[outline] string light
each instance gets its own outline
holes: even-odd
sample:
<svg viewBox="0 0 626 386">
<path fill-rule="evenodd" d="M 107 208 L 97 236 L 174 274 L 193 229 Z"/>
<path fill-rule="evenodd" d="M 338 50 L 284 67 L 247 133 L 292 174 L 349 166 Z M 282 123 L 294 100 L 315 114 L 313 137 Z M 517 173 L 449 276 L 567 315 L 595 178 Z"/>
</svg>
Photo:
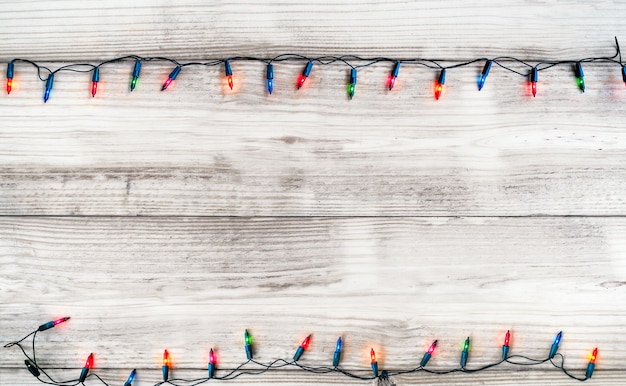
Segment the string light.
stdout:
<svg viewBox="0 0 626 386">
<path fill-rule="evenodd" d="M 6 86 L 7 94 L 10 94 L 12 89 L 13 80 L 14 72 L 14 64 L 12 61 L 7 63 L 7 68 L 6 75 L 7 81 Z"/>
<path fill-rule="evenodd" d="M 510 330 L 507 330 L 507 332 L 505 336 L 504 343 L 502 347 L 502 360 L 506 360 L 507 356 L 508 358 L 509 348 L 510 334 Z"/>
<path fill-rule="evenodd" d="M 308 335 L 303 341 L 299 347 L 294 355 L 293 359 L 294 361 L 298 361 L 304 352 L 304 351 L 308 349 L 309 345 L 310 345 L 311 335 Z"/>
<path fill-rule="evenodd" d="M 273 90 L 273 79 L 274 77 L 273 66 L 271 63 L 267 65 L 266 78 L 267 76 L 267 89 L 269 94 L 271 95 Z"/>
<path fill-rule="evenodd" d="M 93 366 L 93 353 L 90 353 L 83 368 L 82 369 L 79 378 L 79 383 L 80 383 L 84 382 L 89 372 L 89 371 Z"/>
<path fill-rule="evenodd" d="M 357 80 L 357 70 L 354 68 L 352 68 L 350 74 L 348 89 L 348 95 L 350 99 L 352 99 L 355 93 L 355 89 Z"/>
<path fill-rule="evenodd" d="M 562 331 L 560 331 L 556 336 L 551 347 L 549 354 L 549 359 L 553 359 L 556 354 L 558 350 L 559 345 L 562 337 Z"/>
<path fill-rule="evenodd" d="M 131 92 L 135 89 L 140 74 L 141 68 L 141 62 L 138 58 L 135 62 L 132 74 L 132 76 L 130 84 L 130 90 Z"/>
<path fill-rule="evenodd" d="M 378 363 L 377 361 L 375 352 L 373 348 L 372 347 L 370 352 L 371 362 L 371 366 L 374 377 L 378 377 L 379 373 L 378 372 Z"/>
<path fill-rule="evenodd" d="M 384 57 L 366 58 L 353 55 L 308 57 L 303 55 L 290 53 L 280 54 L 272 58 L 260 57 L 237 56 L 225 59 L 210 59 L 204 62 L 179 63 L 176 59 L 161 57 L 143 57 L 132 55 L 106 60 L 96 65 L 88 63 L 74 63 L 66 64 L 54 70 L 27 59 L 16 58 L 7 63 L 7 93 L 11 93 L 14 82 L 14 63 L 20 61 L 34 66 L 37 70 L 37 75 L 40 80 L 46 82 L 46 88 L 44 94 L 44 103 L 49 99 L 55 73 L 60 72 L 92 72 L 92 98 L 96 94 L 100 66 L 132 60 L 134 64 L 130 85 L 130 92 L 136 88 L 143 62 L 166 61 L 176 65 L 160 89 L 165 90 L 176 78 L 183 67 L 192 66 L 211 67 L 223 63 L 226 79 L 230 89 L 234 88 L 231 61 L 258 61 L 266 64 L 267 92 L 273 94 L 274 79 L 273 66 L 277 63 L 292 61 L 306 61 L 306 65 L 296 81 L 296 88 L 300 89 L 310 75 L 314 62 L 323 65 L 342 64 L 350 67 L 350 77 L 348 85 L 348 98 L 353 99 L 356 89 L 357 69 L 387 62 L 393 65 L 387 80 L 387 86 L 391 91 L 395 85 L 401 65 L 412 65 L 441 71 L 435 85 L 435 99 L 439 100 L 444 90 L 446 70 L 474 65 L 477 61 L 485 63 L 477 82 L 479 92 L 483 87 L 494 63 L 499 69 L 529 78 L 532 94 L 536 97 L 537 89 L 538 72 L 560 65 L 568 65 L 575 64 L 574 70 L 579 88 L 584 91 L 585 85 L 581 62 L 606 62 L 620 66 L 624 83 L 626 84 L 626 67 L 621 59 L 621 53 L 617 39 L 615 37 L 616 49 L 615 55 L 610 56 L 586 58 L 577 60 L 566 60 L 540 61 L 531 65 L 530 60 L 507 56 L 492 58 L 482 57 L 465 61 L 445 60 L 448 64 L 444 67 L 439 60 L 424 58 L 398 58 Z M 519 66 L 526 67 L 528 71 L 518 70 Z"/>
<path fill-rule="evenodd" d="M 244 339 L 246 356 L 248 360 L 249 360 L 253 359 L 252 346 L 252 340 L 250 335 L 247 329 L 244 332 Z"/>
<path fill-rule="evenodd" d="M 490 71 L 493 61 L 491 60 L 487 60 L 483 68 L 478 80 L 478 90 L 481 91 L 484 86 L 487 77 Z"/>
<path fill-rule="evenodd" d="M 443 90 L 443 86 L 445 85 L 446 75 L 446 70 L 444 67 L 441 71 L 435 86 L 435 99 L 437 100 L 439 99 L 441 95 Z"/>
<path fill-rule="evenodd" d="M 534 98 L 535 96 L 536 98 L 537 88 L 538 75 L 538 71 L 537 67 L 533 67 L 530 74 L 530 78 L 531 90 Z"/>
<path fill-rule="evenodd" d="M 48 77 L 48 78 L 46 82 L 44 94 L 44 102 L 45 104 L 48 100 L 49 99 L 53 84 L 54 78 L 54 74 L 51 73 Z"/>
<path fill-rule="evenodd" d="M 227 77 L 227 81 L 230 88 L 232 91 L 233 87 L 232 71 L 229 59 L 224 61 L 225 69 L 225 76 Z"/>
<path fill-rule="evenodd" d="M 388 87 L 390 92 L 393 88 L 395 84 L 396 79 L 398 76 L 400 67 L 400 63 L 401 62 L 397 61 L 394 66 L 388 80 Z"/>
<path fill-rule="evenodd" d="M 433 341 L 426 353 L 424 355 L 420 363 L 420 367 L 422 367 L 426 366 L 426 365 L 430 359 L 437 345 L 438 340 L 434 340 L 436 341 Z"/>
<path fill-rule="evenodd" d="M 595 348 L 592 353 L 589 357 L 589 362 L 586 371 L 585 377 L 587 378 L 591 378 L 595 369 L 595 365 L 596 359 L 598 353 L 598 349 L 596 348 Z"/>
<path fill-rule="evenodd" d="M 470 343 L 470 339 L 468 336 L 464 344 L 460 362 L 461 368 L 465 368 L 465 367 L 467 363 L 469 352 Z"/>
<path fill-rule="evenodd" d="M 97 88 L 99 80 L 99 69 L 100 68 L 96 67 L 93 72 L 92 79 L 92 85 L 91 90 L 92 98 L 95 97 L 95 96 L 97 92 Z"/>
<path fill-rule="evenodd" d="M 333 357 L 333 367 L 337 367 L 339 363 L 341 354 L 342 346 L 342 339 L 340 336 L 337 340 L 336 344 L 336 348 Z"/>
<path fill-rule="evenodd" d="M 133 369 L 130 374 L 127 380 L 124 384 L 124 386 L 132 386 L 132 382 L 133 382 L 136 375 L 136 369 Z"/>
<path fill-rule="evenodd" d="M 171 360 L 170 355 L 167 349 L 165 349 L 163 354 L 163 358 L 162 371 L 163 381 L 167 381 L 169 377 L 169 373 L 171 365 Z"/>
<path fill-rule="evenodd" d="M 214 352 L 212 348 L 211 347 L 209 354 L 208 374 L 208 378 L 210 379 L 213 378 L 215 370 L 216 361 L 216 357 Z"/>
<path fill-rule="evenodd" d="M 49 329 L 54 327 L 59 324 L 65 322 L 71 318 L 69 317 L 64 317 L 62 318 L 48 322 L 39 326 L 37 331 L 41 332 Z"/>
<path fill-rule="evenodd" d="M 311 72 L 313 65 L 313 61 L 309 60 L 300 76 L 298 78 L 296 85 L 297 89 L 300 89 L 304 84 L 306 80 L 309 76 Z"/>
<path fill-rule="evenodd" d="M 293 361 L 288 361 L 284 359 L 277 359 L 268 364 L 264 364 L 250 359 L 221 376 L 216 376 L 217 354 L 212 347 L 209 352 L 208 377 L 193 380 L 175 379 L 168 378 L 171 365 L 170 354 L 166 349 L 163 354 L 163 381 L 155 384 L 157 386 L 167 383 L 174 386 L 182 386 L 190 384 L 198 385 L 212 379 L 227 380 L 233 380 L 244 374 L 261 374 L 273 369 L 278 369 L 289 367 L 316 374 L 334 373 L 342 374 L 351 378 L 364 381 L 376 379 L 380 382 L 388 381 L 390 376 L 415 373 L 422 371 L 436 375 L 442 375 L 457 372 L 465 372 L 474 373 L 492 368 L 505 362 L 519 366 L 535 366 L 548 362 L 571 378 L 580 381 L 585 381 L 591 378 L 595 369 L 598 352 L 597 348 L 591 353 L 584 378 L 572 375 L 564 366 L 565 357 L 557 351 L 562 335 L 560 331 L 553 344 L 549 359 L 538 359 L 520 355 L 503 355 L 503 360 L 473 369 L 466 369 L 470 346 L 470 338 L 465 339 L 459 367 L 446 370 L 426 370 L 424 367 L 434 352 L 437 345 L 436 339 L 432 344 L 422 359 L 420 366 L 407 370 L 398 370 L 392 371 L 384 370 L 380 373 L 374 349 L 370 349 L 371 367 L 373 376 L 363 376 L 338 368 L 338 354 L 342 352 L 343 339 L 339 336 L 336 346 L 333 367 L 321 366 L 317 367 L 305 366 L 300 365 L 297 361 L 305 350 L 309 348 L 311 335 L 307 336 L 299 346 Z M 109 385 L 95 373 L 89 375 L 94 363 L 94 353 L 89 355 L 78 380 L 58 381 L 53 378 L 38 365 L 34 357 L 35 343 L 35 336 L 41 330 L 37 329 L 19 340 L 5 345 L 5 349 L 17 345 L 26 357 L 25 364 L 30 373 L 43 383 L 59 386 L 82 383 L 89 377 L 93 376 L 104 385 Z M 32 336 L 33 359 L 29 356 L 21 342 Z M 132 369 L 124 386 L 131 386 L 136 376 L 136 370 Z M 42 331 L 49 329 L 47 326 L 56 322 L 61 323 L 70 318 L 59 319 L 41 325 Z M 510 331 L 507 331 L 503 347 L 508 347 L 510 340 Z M 251 346 L 251 339 L 246 329 L 244 336 L 247 346 Z M 250 363 L 262 368 L 251 370 L 243 368 Z M 560 357 L 560 363 L 556 363 L 552 359 L 556 356 Z"/>
<path fill-rule="evenodd" d="M 163 84 L 161 90 L 162 91 L 166 90 L 170 85 L 177 77 L 181 70 L 182 69 L 180 65 L 177 65 L 171 72 L 166 80 Z"/>
<path fill-rule="evenodd" d="M 577 84 L 580 89 L 583 93 L 585 92 L 585 88 L 584 73 L 583 71 L 581 62 L 579 61 L 580 62 L 576 62 L 574 67 L 575 75 L 577 80 Z"/>
</svg>

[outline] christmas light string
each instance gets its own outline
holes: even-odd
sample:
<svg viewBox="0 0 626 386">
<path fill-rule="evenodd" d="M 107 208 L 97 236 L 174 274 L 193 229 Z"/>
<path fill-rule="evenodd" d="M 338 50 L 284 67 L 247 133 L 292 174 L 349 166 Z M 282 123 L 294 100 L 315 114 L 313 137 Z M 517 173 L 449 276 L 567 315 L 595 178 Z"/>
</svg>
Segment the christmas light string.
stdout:
<svg viewBox="0 0 626 386">
<path fill-rule="evenodd" d="M 421 372 L 436 375 L 442 375 L 460 372 L 467 373 L 477 373 L 507 363 L 519 366 L 535 366 L 548 362 L 574 380 L 585 381 L 591 378 L 595 369 L 598 352 L 596 347 L 590 355 L 584 378 L 572 374 L 564 367 L 565 357 L 558 351 L 562 336 L 562 331 L 557 334 L 552 344 L 547 358 L 537 359 L 521 355 L 509 355 L 511 334 L 508 330 L 503 341 L 501 360 L 473 369 L 467 367 L 470 351 L 470 336 L 465 340 L 460 359 L 460 367 L 444 370 L 433 370 L 426 368 L 436 349 L 438 340 L 435 340 L 424 354 L 418 366 L 407 370 L 379 370 L 376 354 L 372 347 L 370 351 L 371 376 L 362 376 L 338 367 L 342 355 L 343 341 L 342 336 L 338 338 L 333 356 L 332 366 L 309 366 L 298 362 L 309 348 L 312 335 L 308 335 L 297 348 L 292 360 L 276 359 L 266 364 L 253 360 L 252 336 L 245 329 L 244 334 L 244 347 L 247 360 L 233 369 L 220 371 L 224 375 L 217 375 L 218 356 L 212 347 L 209 352 L 207 370 L 208 376 L 191 380 L 172 378 L 172 361 L 168 350 L 164 350 L 162 366 L 162 380 L 153 386 L 168 384 L 174 386 L 195 386 L 213 380 L 226 381 L 235 379 L 243 375 L 259 375 L 272 370 L 291 367 L 310 373 L 317 374 L 337 373 L 357 380 L 384 383 L 392 376 L 411 374 Z M 18 347 L 26 358 L 24 362 L 29 372 L 41 382 L 45 384 L 60 386 L 75 386 L 83 383 L 90 377 L 97 378 L 104 386 L 109 384 L 91 370 L 94 368 L 94 353 L 89 354 L 78 378 L 65 381 L 54 380 L 37 362 L 35 344 L 37 333 L 50 329 L 70 319 L 68 316 L 44 324 L 18 341 L 6 344 L 4 348 Z M 26 351 L 22 342 L 32 336 L 32 358 Z M 137 374 L 137 369 L 132 369 L 124 386 L 131 386 Z M 245 369 L 248 364 L 259 366 L 254 369 Z"/>
<path fill-rule="evenodd" d="M 549 61 L 543 60 L 531 65 L 529 60 L 524 60 L 509 56 L 502 56 L 490 59 L 484 57 L 456 63 L 449 60 L 414 58 L 391 58 L 385 57 L 365 58 L 355 55 L 308 57 L 303 55 L 287 53 L 270 58 L 239 56 L 222 59 L 210 59 L 206 61 L 182 63 L 172 58 L 160 57 L 144 57 L 129 55 L 105 61 L 96 65 L 88 63 L 74 63 L 65 65 L 54 70 L 30 60 L 17 58 L 8 62 L 6 74 L 7 84 L 7 93 L 10 94 L 14 84 L 16 62 L 30 64 L 36 68 L 38 78 L 45 83 L 44 94 L 44 104 L 50 97 L 56 74 L 67 71 L 92 74 L 91 95 L 95 98 L 100 80 L 100 67 L 110 64 L 134 60 L 134 66 L 131 74 L 130 91 L 136 89 L 143 62 L 164 61 L 171 63 L 174 67 L 161 87 L 161 91 L 165 91 L 185 68 L 193 66 L 202 66 L 209 67 L 224 64 L 224 75 L 230 89 L 234 87 L 232 63 L 239 61 L 257 61 L 266 64 L 267 93 L 272 94 L 274 87 L 274 63 L 293 61 L 301 61 L 307 63 L 295 83 L 296 89 L 300 89 L 310 75 L 314 65 L 329 65 L 335 63 L 342 63 L 350 68 L 347 93 L 350 100 L 355 96 L 358 70 L 379 63 L 393 63 L 386 85 L 390 91 L 394 88 L 395 83 L 400 74 L 401 65 L 416 65 L 440 71 L 434 86 L 434 95 L 437 100 L 441 97 L 445 84 L 447 70 L 468 66 L 478 62 L 486 62 L 477 80 L 477 87 L 479 91 L 485 86 L 487 78 L 494 64 L 505 70 L 528 78 L 532 94 L 536 97 L 539 72 L 560 65 L 571 65 L 576 82 L 581 92 L 585 91 L 583 63 L 600 62 L 609 62 L 620 66 L 622 78 L 626 85 L 626 66 L 622 61 L 621 53 L 618 41 L 615 36 L 616 53 L 609 57 L 591 57 L 571 60 Z M 514 69 L 503 63 L 515 63 L 529 69 L 526 73 Z M 447 67 L 441 63 L 450 63 Z M 45 78 L 41 73 L 48 74 Z"/>
</svg>

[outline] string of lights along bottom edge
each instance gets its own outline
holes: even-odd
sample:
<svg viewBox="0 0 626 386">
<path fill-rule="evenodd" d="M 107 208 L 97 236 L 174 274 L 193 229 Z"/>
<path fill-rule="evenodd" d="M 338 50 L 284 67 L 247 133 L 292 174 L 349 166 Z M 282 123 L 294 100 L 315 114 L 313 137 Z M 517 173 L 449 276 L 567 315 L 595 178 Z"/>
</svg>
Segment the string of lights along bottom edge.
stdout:
<svg viewBox="0 0 626 386">
<path fill-rule="evenodd" d="M 204 377 L 193 379 L 175 379 L 170 354 L 166 348 L 163 353 L 163 359 L 161 367 L 162 379 L 153 385 L 193 386 L 212 381 L 229 381 L 244 375 L 251 376 L 259 376 L 269 371 L 280 371 L 280 369 L 294 369 L 315 374 L 326 374 L 331 373 L 363 381 L 383 382 L 395 375 L 407 375 L 421 372 L 442 376 L 453 373 L 477 373 L 505 363 L 518 366 L 533 366 L 549 363 L 564 373 L 568 377 L 578 381 L 586 381 L 592 377 L 595 369 L 598 351 L 596 347 L 589 356 L 589 360 L 584 377 L 575 376 L 564 366 L 565 356 L 558 352 L 563 333 L 557 334 L 550 348 L 548 356 L 544 358 L 533 358 L 521 355 L 510 355 L 510 344 L 511 332 L 507 331 L 503 341 L 501 357 L 499 361 L 477 368 L 468 367 L 471 340 L 468 336 L 464 343 L 458 367 L 446 370 L 431 370 L 427 366 L 437 347 L 437 340 L 433 341 L 429 348 L 424 354 L 418 366 L 403 370 L 380 370 L 374 348 L 370 352 L 370 361 L 371 375 L 365 377 L 339 367 L 342 355 L 343 337 L 338 337 L 331 366 L 311 366 L 300 361 L 310 345 L 312 335 L 308 335 L 297 348 L 292 359 L 278 359 L 266 364 L 253 360 L 254 347 L 251 335 L 246 329 L 244 335 L 244 347 L 247 360 L 233 369 L 218 371 L 218 353 L 211 348 L 208 354 L 208 363 Z M 60 381 L 52 377 L 37 363 L 35 340 L 38 333 L 51 329 L 61 323 L 68 321 L 71 317 L 65 317 L 43 324 L 20 340 L 6 344 L 4 348 L 18 347 L 26 358 L 24 362 L 28 371 L 39 381 L 45 384 L 60 386 L 69 386 L 82 385 L 89 378 L 96 379 L 104 385 L 109 386 L 108 382 L 95 373 L 94 353 L 90 353 L 78 377 L 68 380 Z M 138 371 L 133 368 L 123 386 L 132 386 Z M 28 354 L 23 342 L 31 336 L 32 354 Z"/>
<path fill-rule="evenodd" d="M 101 79 L 99 70 L 106 65 L 128 61 L 134 61 L 129 88 L 131 92 L 137 87 L 143 62 L 165 61 L 174 66 L 161 87 L 161 91 L 165 91 L 177 78 L 183 70 L 192 66 L 209 67 L 223 65 L 226 82 L 232 91 L 234 84 L 232 63 L 239 61 L 252 61 L 261 62 L 266 65 L 265 77 L 267 93 L 271 95 L 274 89 L 274 64 L 291 61 L 300 61 L 305 63 L 303 70 L 296 80 L 295 85 L 296 90 L 301 89 L 310 75 L 315 64 L 324 66 L 336 63 L 343 64 L 349 68 L 349 80 L 347 86 L 347 94 L 350 100 L 355 96 L 358 70 L 379 63 L 389 63 L 391 67 L 385 85 L 391 92 L 399 76 L 401 65 L 416 66 L 440 72 L 433 87 L 435 100 L 439 100 L 444 91 L 447 71 L 476 63 L 485 62 L 476 82 L 479 91 L 485 87 L 487 78 L 494 65 L 501 69 L 527 78 L 530 91 L 535 98 L 538 91 L 539 73 L 560 65 L 570 65 L 578 87 L 584 94 L 586 87 L 583 68 L 584 63 L 607 62 L 620 67 L 622 79 L 626 86 L 626 65 L 622 60 L 621 52 L 617 38 L 615 37 L 616 50 L 614 55 L 571 59 L 547 60 L 533 61 L 529 59 L 521 59 L 511 56 L 500 56 L 492 58 L 482 57 L 461 61 L 425 58 L 402 58 L 382 57 L 368 58 L 352 55 L 310 57 L 293 53 L 284 53 L 270 58 L 243 56 L 188 62 L 180 62 L 173 58 L 161 57 L 141 57 L 133 54 L 103 61 L 97 64 L 85 63 L 70 63 L 53 70 L 30 59 L 16 58 L 7 62 L 6 79 L 6 90 L 9 95 L 15 85 L 16 63 L 31 65 L 36 68 L 39 80 L 45 83 L 43 98 L 45 104 L 50 98 L 56 75 L 62 72 L 91 73 L 91 82 L 89 91 L 92 98 L 96 96 Z"/>
</svg>

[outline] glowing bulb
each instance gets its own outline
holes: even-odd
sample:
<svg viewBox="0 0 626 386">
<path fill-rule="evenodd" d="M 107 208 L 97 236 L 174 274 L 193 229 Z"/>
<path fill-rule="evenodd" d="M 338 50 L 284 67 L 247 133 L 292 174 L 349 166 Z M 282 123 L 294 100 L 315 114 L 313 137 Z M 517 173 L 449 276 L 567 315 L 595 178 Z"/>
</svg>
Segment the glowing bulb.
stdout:
<svg viewBox="0 0 626 386">
<path fill-rule="evenodd" d="M 400 63 L 401 62 L 397 61 L 394 66 L 388 80 L 388 87 L 390 92 L 393 88 L 395 84 L 396 79 L 398 76 L 400 67 Z"/>
<path fill-rule="evenodd" d="M 509 350 L 510 335 L 510 331 L 509 329 L 506 333 L 504 340 L 504 343 L 502 347 L 502 360 L 506 360 L 508 356 Z"/>
<path fill-rule="evenodd" d="M 443 90 L 443 86 L 445 85 L 446 75 L 446 68 L 442 68 L 439 77 L 435 85 L 435 97 L 437 101 L 439 99 L 441 95 Z"/>
<path fill-rule="evenodd" d="M 213 378 L 214 373 L 215 371 L 216 357 L 214 352 L 212 348 L 211 347 L 209 354 L 208 374 L 208 378 L 210 379 Z"/>
<path fill-rule="evenodd" d="M 169 372 L 171 365 L 171 359 L 168 350 L 164 350 L 163 357 L 162 373 L 163 377 L 163 381 L 167 381 L 169 377 Z"/>
<path fill-rule="evenodd" d="M 301 74 L 298 78 L 296 85 L 297 89 L 300 89 L 304 84 L 310 73 L 312 69 L 313 63 L 312 61 L 309 61 L 306 65 L 302 73 Z"/>
<path fill-rule="evenodd" d="M 6 77 L 7 79 L 6 90 L 7 88 L 7 94 L 10 94 L 12 88 L 14 72 L 14 63 L 12 62 L 8 62 L 7 67 Z"/>
<path fill-rule="evenodd" d="M 484 66 L 480 76 L 478 80 L 478 90 L 480 91 L 484 86 L 487 77 L 490 71 L 492 64 L 492 60 L 487 60 Z"/>
<path fill-rule="evenodd" d="M 309 345 L 310 345 L 311 335 L 308 335 L 303 341 L 297 350 L 293 357 L 294 361 L 298 361 L 304 352 L 304 351 L 308 349 Z"/>
<path fill-rule="evenodd" d="M 50 96 L 51 90 L 53 86 L 54 76 L 55 75 L 51 73 L 48 77 L 45 88 L 44 97 L 44 103 L 46 103 Z"/>
<path fill-rule="evenodd" d="M 470 343 L 470 338 L 468 337 L 465 341 L 461 357 L 461 361 L 460 362 L 461 368 L 465 368 L 468 358 Z"/>
<path fill-rule="evenodd" d="M 433 341 L 426 353 L 424 355 L 420 363 L 420 366 L 423 367 L 426 365 L 431 358 L 432 354 L 433 354 L 438 342 L 436 339 L 435 341 Z"/>
<path fill-rule="evenodd" d="M 130 374 L 127 380 L 124 384 L 124 386 L 132 386 L 132 382 L 133 382 L 136 375 L 136 369 L 133 369 Z"/>
<path fill-rule="evenodd" d="M 549 355 L 549 359 L 553 359 L 556 354 L 558 350 L 559 345 L 562 337 L 562 331 L 561 330 L 556 336 L 551 347 Z"/>
<path fill-rule="evenodd" d="M 336 348 L 333 357 L 333 367 L 337 367 L 338 366 L 341 354 L 342 344 L 342 339 L 340 336 L 337 340 L 336 344 Z"/>
<path fill-rule="evenodd" d="M 93 366 L 93 353 L 90 353 L 83 368 L 82 367 L 81 373 L 79 377 L 79 383 L 80 383 L 84 382 L 87 376 L 89 371 Z"/>
<path fill-rule="evenodd" d="M 65 317 L 52 321 L 49 322 L 39 326 L 38 329 L 39 332 L 44 331 L 51 328 L 55 327 L 55 326 L 64 322 L 70 319 L 70 317 Z"/>
<path fill-rule="evenodd" d="M 584 72 L 583 71 L 581 62 L 577 62 L 575 65 L 574 69 L 576 78 L 577 78 L 577 82 L 578 86 L 583 93 L 585 90 Z"/>
<path fill-rule="evenodd" d="M 372 347 L 370 352 L 371 362 L 371 366 L 374 377 L 378 377 L 378 365 L 375 352 L 373 348 Z"/>
<path fill-rule="evenodd" d="M 244 338 L 246 355 L 248 360 L 250 360 L 253 358 L 252 349 L 252 339 L 247 329 L 244 332 Z"/>
<path fill-rule="evenodd" d="M 538 74 L 538 70 L 535 66 L 531 71 L 530 76 L 531 92 L 532 90 L 533 97 L 536 97 L 537 90 Z"/>
<path fill-rule="evenodd" d="M 140 60 L 136 60 L 134 66 L 132 74 L 132 78 L 130 84 L 130 91 L 132 92 L 135 88 L 137 84 L 137 81 L 140 74 L 141 68 L 141 62 Z"/>
<path fill-rule="evenodd" d="M 93 72 L 92 79 L 92 85 L 91 90 L 92 98 L 95 97 L 99 80 L 99 69 L 100 68 L 96 67 Z"/>
<path fill-rule="evenodd" d="M 586 371 L 586 378 L 591 378 L 595 369 L 595 365 L 596 359 L 598 353 L 598 349 L 596 348 L 595 348 L 592 353 L 589 357 L 589 362 Z"/>
<path fill-rule="evenodd" d="M 232 69 L 231 68 L 230 62 L 228 59 L 224 61 L 225 69 L 225 75 L 227 78 L 228 84 L 231 90 L 233 89 Z"/>
<path fill-rule="evenodd" d="M 163 91 L 169 87 L 172 82 L 176 79 L 182 68 L 178 64 L 172 71 L 169 75 L 166 81 L 163 83 L 161 91 Z"/>
<path fill-rule="evenodd" d="M 348 88 L 348 95 L 350 99 L 352 99 L 355 93 L 355 88 L 357 80 L 357 70 L 353 67 L 350 74 L 350 78 Z"/>
<path fill-rule="evenodd" d="M 267 89 L 269 94 L 271 95 L 273 90 L 273 79 L 274 77 L 273 66 L 272 64 L 268 64 L 267 67 L 266 75 L 267 79 Z"/>
</svg>

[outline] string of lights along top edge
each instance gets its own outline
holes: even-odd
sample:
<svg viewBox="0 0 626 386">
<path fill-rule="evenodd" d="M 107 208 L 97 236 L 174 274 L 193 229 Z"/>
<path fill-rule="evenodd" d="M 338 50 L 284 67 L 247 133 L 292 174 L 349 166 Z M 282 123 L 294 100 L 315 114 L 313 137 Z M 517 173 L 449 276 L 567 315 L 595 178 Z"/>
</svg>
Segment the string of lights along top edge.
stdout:
<svg viewBox="0 0 626 386">
<path fill-rule="evenodd" d="M 90 90 L 92 97 L 96 96 L 100 79 L 100 70 L 104 65 L 134 60 L 129 87 L 131 92 L 137 87 L 143 62 L 161 61 L 170 62 L 174 66 L 160 90 L 165 91 L 177 78 L 184 69 L 193 66 L 202 66 L 209 67 L 223 65 L 226 81 L 231 90 L 234 86 L 233 73 L 233 63 L 240 61 L 256 61 L 266 64 L 266 90 L 271 95 L 274 89 L 274 64 L 283 62 L 294 61 L 304 62 L 303 70 L 294 83 L 297 91 L 302 87 L 316 65 L 329 65 L 335 63 L 343 64 L 350 68 L 347 87 L 347 95 L 351 99 L 355 96 L 358 70 L 379 63 L 387 63 L 391 65 L 385 86 L 391 91 L 394 87 L 402 65 L 415 65 L 439 72 L 434 88 L 434 97 L 438 100 L 442 95 L 445 87 L 447 71 L 484 61 L 484 67 L 476 79 L 478 91 L 485 87 L 487 78 L 494 64 L 502 69 L 527 78 L 533 96 L 537 96 L 539 73 L 559 65 L 570 65 L 578 87 L 583 93 L 586 87 L 584 77 L 583 64 L 598 62 L 606 62 L 620 66 L 622 79 L 626 86 L 626 66 L 623 62 L 617 37 L 615 37 L 616 53 L 612 56 L 546 61 L 536 61 L 530 65 L 531 60 L 521 59 L 511 56 L 501 56 L 493 58 L 482 57 L 458 62 L 448 60 L 421 58 L 395 58 L 385 57 L 365 58 L 353 55 L 309 57 L 297 54 L 286 53 L 271 58 L 240 56 L 196 62 L 183 63 L 171 58 L 161 57 L 144 57 L 129 55 L 104 61 L 98 64 L 82 63 L 71 63 L 53 70 L 28 59 L 15 58 L 7 63 L 6 78 L 7 95 L 11 93 L 14 84 L 16 63 L 33 65 L 36 69 L 39 80 L 45 83 L 43 98 L 45 104 L 50 98 L 56 74 L 66 71 L 70 72 L 91 73 L 91 83 Z M 528 71 L 519 71 L 504 63 L 511 63 L 522 66 Z"/>
<path fill-rule="evenodd" d="M 459 367 L 445 370 L 433 370 L 426 367 L 436 351 L 438 340 L 433 341 L 416 367 L 403 370 L 380 370 L 375 350 L 371 348 L 369 352 L 371 375 L 365 376 L 340 368 L 344 339 L 340 336 L 337 340 L 332 359 L 332 366 L 312 366 L 300 362 L 304 354 L 309 348 L 313 335 L 308 335 L 297 348 L 292 359 L 276 359 L 266 364 L 254 360 L 254 353 L 252 336 L 246 328 L 244 332 L 244 349 L 247 360 L 233 369 L 222 369 L 218 375 L 219 357 L 217 351 L 210 347 L 206 369 L 206 376 L 194 379 L 183 379 L 174 377 L 171 356 L 168 350 L 164 349 L 161 367 L 162 381 L 158 381 L 155 386 L 167 384 L 174 386 L 195 386 L 211 381 L 227 381 L 235 379 L 243 375 L 254 376 L 273 370 L 292 368 L 314 374 L 327 374 L 332 373 L 363 381 L 383 381 L 395 375 L 407 375 L 421 372 L 442 376 L 456 372 L 477 373 L 505 363 L 518 366 L 533 366 L 550 363 L 570 378 L 581 382 L 589 380 L 594 373 L 598 352 L 597 347 L 590 354 L 584 377 L 577 377 L 564 367 L 565 357 L 558 350 L 563 335 L 560 331 L 554 339 L 546 358 L 533 358 L 522 355 L 511 355 L 511 330 L 506 332 L 501 349 L 501 360 L 478 368 L 468 368 L 470 353 L 470 337 L 466 338 L 460 356 Z M 35 339 L 38 333 L 48 330 L 69 320 L 69 316 L 42 324 L 38 328 L 19 340 L 6 344 L 4 348 L 18 347 L 26 358 L 24 362 L 28 371 L 41 383 L 58 386 L 71 386 L 82 385 L 90 378 L 97 380 L 106 386 L 110 385 L 93 371 L 95 365 L 94 354 L 90 353 L 77 378 L 61 381 L 54 379 L 37 362 Z M 133 368 L 123 386 L 132 386 L 138 372 Z M 27 354 L 22 342 L 32 336 L 32 355 Z M 246 368 L 253 364 L 254 368 Z"/>
</svg>

